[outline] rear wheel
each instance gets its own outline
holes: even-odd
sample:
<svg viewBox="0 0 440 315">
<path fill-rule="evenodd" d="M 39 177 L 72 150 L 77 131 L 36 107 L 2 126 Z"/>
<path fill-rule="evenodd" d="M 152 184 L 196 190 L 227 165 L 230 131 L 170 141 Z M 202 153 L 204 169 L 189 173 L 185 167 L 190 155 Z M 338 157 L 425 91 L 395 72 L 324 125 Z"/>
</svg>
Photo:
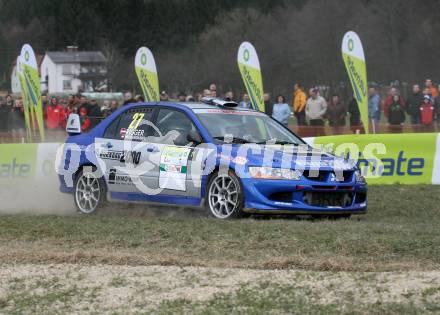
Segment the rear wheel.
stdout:
<svg viewBox="0 0 440 315">
<path fill-rule="evenodd" d="M 206 207 L 210 214 L 215 217 L 221 219 L 239 218 L 245 216 L 243 209 L 243 196 L 242 187 L 239 179 L 232 170 L 225 174 L 219 174 L 217 171 L 211 178 L 207 187 L 207 192 Z"/>
<path fill-rule="evenodd" d="M 76 178 L 75 184 L 74 195 L 74 199 L 77 210 L 81 213 L 88 214 L 94 213 L 100 207 L 101 207 L 104 201 L 105 191 L 102 179 L 95 174 L 92 169 L 83 168 L 80 172 Z"/>
</svg>

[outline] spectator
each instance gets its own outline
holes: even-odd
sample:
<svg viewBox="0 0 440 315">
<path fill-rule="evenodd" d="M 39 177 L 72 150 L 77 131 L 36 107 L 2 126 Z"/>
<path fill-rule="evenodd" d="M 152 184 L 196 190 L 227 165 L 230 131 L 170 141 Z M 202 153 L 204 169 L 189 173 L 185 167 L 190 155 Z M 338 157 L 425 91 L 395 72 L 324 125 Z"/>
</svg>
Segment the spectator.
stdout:
<svg viewBox="0 0 440 315">
<path fill-rule="evenodd" d="M 123 106 L 133 103 L 137 102 L 133 99 L 133 96 L 131 92 L 128 91 L 124 93 L 124 99 Z"/>
<path fill-rule="evenodd" d="M 433 83 L 431 79 L 426 79 L 425 83 L 425 87 L 428 89 L 430 94 L 433 99 L 437 97 L 438 95 L 438 91 L 433 85 Z"/>
<path fill-rule="evenodd" d="M 186 102 L 186 94 L 184 92 L 180 92 L 178 95 L 178 101 L 181 102 Z"/>
<path fill-rule="evenodd" d="M 338 135 L 343 133 L 343 127 L 344 127 L 346 123 L 345 119 L 346 115 L 346 109 L 344 105 L 341 101 L 339 95 L 334 94 L 332 97 L 328 107 L 327 110 L 326 116 L 329 122 L 329 124 L 332 128 L 333 134 L 334 134 Z"/>
<path fill-rule="evenodd" d="M 111 114 L 110 107 L 111 109 L 109 100 L 104 100 L 103 104 L 100 109 L 101 109 L 101 111 L 102 117 L 106 118 L 107 117 Z"/>
<path fill-rule="evenodd" d="M 327 109 L 327 103 L 324 98 L 320 96 L 317 88 L 313 88 L 308 91 L 310 96 L 306 103 L 305 112 L 306 116 L 309 120 L 310 126 L 324 126 L 324 117 L 326 113 Z"/>
<path fill-rule="evenodd" d="M 41 98 L 42 100 L 42 104 L 43 112 L 45 111 L 47 107 L 49 102 L 48 101 L 47 95 L 46 94 L 42 94 Z"/>
<path fill-rule="evenodd" d="M 141 103 L 145 102 L 145 100 L 143 96 L 139 94 L 135 96 L 135 102 L 137 103 Z"/>
<path fill-rule="evenodd" d="M 90 101 L 90 105 L 88 111 L 88 115 L 91 121 L 90 128 L 92 128 L 98 124 L 102 119 L 102 114 L 101 109 L 96 100 L 97 99 L 93 99 Z"/>
<path fill-rule="evenodd" d="M 116 100 L 112 100 L 110 103 L 107 99 L 106 101 L 105 99 L 104 104 L 101 108 L 101 112 L 103 117 L 105 118 L 109 116 L 116 111 L 119 107 L 119 105 L 117 101 Z"/>
<path fill-rule="evenodd" d="M 211 92 L 211 97 L 217 97 L 217 88 L 215 83 L 211 83 L 209 87 L 209 89 Z"/>
<path fill-rule="evenodd" d="M 23 136 L 25 127 L 25 124 L 24 111 L 22 99 L 21 98 L 16 100 L 14 104 L 9 113 L 8 122 L 9 129 L 12 131 L 13 135 Z"/>
<path fill-rule="evenodd" d="M 73 98 L 69 98 L 67 103 L 65 107 L 65 113 L 67 118 L 68 118 L 70 114 L 78 112 L 77 111 L 77 107 L 74 102 L 74 96 L 71 97 Z"/>
<path fill-rule="evenodd" d="M 368 90 L 368 96 L 369 94 L 368 103 L 368 113 L 369 123 L 371 124 L 373 133 L 378 133 L 379 129 L 380 116 L 381 112 L 381 105 L 380 107 L 381 102 L 380 97 L 375 87 L 370 87 Z M 390 91 L 393 90 L 397 90 L 393 87 Z"/>
<path fill-rule="evenodd" d="M 423 101 L 420 105 L 420 113 L 419 111 L 421 125 L 422 123 L 421 130 L 424 132 L 430 132 L 434 131 L 433 125 L 434 117 L 434 111 L 435 113 L 434 106 L 432 100 L 432 98 L 428 95 L 423 96 Z"/>
<path fill-rule="evenodd" d="M 75 113 L 76 113 L 75 109 L 73 106 L 71 100 L 70 96 L 68 100 L 63 99 L 62 101 L 61 99 L 61 104 L 64 110 L 65 115 L 66 119 L 65 119 L 63 124 L 62 129 L 65 129 L 67 124 L 68 119 L 70 114 Z"/>
<path fill-rule="evenodd" d="M 86 96 L 83 95 L 81 96 L 80 97 L 78 109 L 78 114 L 79 112 L 82 108 L 85 108 L 87 114 L 89 111 L 90 105 L 88 101 Z"/>
<path fill-rule="evenodd" d="M 286 102 L 286 100 L 284 96 L 280 95 L 278 95 L 276 99 L 276 103 L 273 105 L 272 116 L 273 118 L 285 126 L 288 127 L 289 120 L 291 113 L 290 107 L 289 106 Z"/>
<path fill-rule="evenodd" d="M 186 102 L 195 102 L 195 99 L 192 95 L 188 95 L 186 98 Z"/>
<path fill-rule="evenodd" d="M 81 97 L 82 97 L 80 93 L 77 93 L 74 98 L 75 106 L 77 112 L 78 110 L 81 105 Z"/>
<path fill-rule="evenodd" d="M 6 98 L 6 105 L 11 107 L 9 108 L 11 109 L 13 107 L 14 103 L 14 101 L 11 95 L 7 95 Z"/>
<path fill-rule="evenodd" d="M 394 101 L 394 98 L 396 95 L 399 96 L 399 101 L 401 102 L 400 104 L 402 108 L 405 108 L 405 103 L 402 97 L 400 97 L 399 91 L 395 88 L 394 87 L 389 90 L 389 93 L 386 99 L 385 99 L 383 111 L 384 111 L 384 116 L 388 118 L 389 108 Z"/>
<path fill-rule="evenodd" d="M 207 89 L 204 89 L 203 92 L 203 97 L 212 97 L 211 90 Z"/>
<path fill-rule="evenodd" d="M 68 108 L 69 108 L 69 112 L 70 111 L 73 113 L 77 113 L 80 106 L 81 101 L 80 103 L 81 95 L 79 94 L 75 94 L 77 95 L 70 95 L 68 99 L 67 109 Z"/>
<path fill-rule="evenodd" d="M 266 93 L 263 95 L 264 103 L 265 113 L 270 116 L 272 116 L 273 112 L 274 103 L 273 105 L 270 98 L 270 94 Z"/>
<path fill-rule="evenodd" d="M 437 124 L 440 128 L 440 95 L 439 95 L 434 99 L 433 103 L 434 107 L 434 118 L 437 122 Z M 440 90 L 440 86 L 439 84 L 439 88 Z"/>
<path fill-rule="evenodd" d="M 73 104 L 74 100 L 74 96 L 73 94 L 69 94 L 68 97 L 67 101 L 69 105 Z"/>
<path fill-rule="evenodd" d="M 50 100 L 50 102 L 46 107 L 44 114 L 46 124 L 46 128 L 50 130 L 54 130 L 63 128 L 63 126 L 65 126 L 66 117 L 66 113 L 64 107 L 60 105 L 57 98 L 53 96 Z"/>
<path fill-rule="evenodd" d="M 90 129 L 91 121 L 89 117 L 88 116 L 87 108 L 85 107 L 80 107 L 78 112 L 80 117 L 81 126 L 81 130 L 82 132 L 86 132 Z"/>
<path fill-rule="evenodd" d="M 393 133 L 398 133 L 402 132 L 402 125 L 405 120 L 405 107 L 401 104 L 403 104 L 403 101 L 399 94 L 395 94 L 392 99 L 392 103 L 387 107 L 386 117 L 387 115 L 389 126 L 390 124 L 390 132 Z"/>
<path fill-rule="evenodd" d="M 6 96 L 6 100 L 1 97 L 0 98 L 0 132 L 5 132 L 9 131 L 8 120 L 10 111 L 12 107 L 12 106 L 7 105 L 7 100 L 10 95 Z"/>
<path fill-rule="evenodd" d="M 300 126 L 306 125 L 307 124 L 305 114 L 305 107 L 307 102 L 307 98 L 299 83 L 294 84 L 294 90 L 292 100 L 292 105 L 294 112 L 294 114 L 297 120 L 297 124 Z"/>
<path fill-rule="evenodd" d="M 350 116 L 349 120 L 350 124 L 350 128 L 353 133 L 364 133 L 364 132 L 360 116 L 359 106 L 354 95 L 348 107 L 348 112 Z"/>
<path fill-rule="evenodd" d="M 244 95 L 243 93 L 243 97 L 241 102 L 239 102 L 238 107 L 245 108 L 251 108 L 251 104 L 250 102 L 249 95 L 245 93 Z"/>
<path fill-rule="evenodd" d="M 420 106 L 423 102 L 424 97 L 423 96 L 421 92 L 420 86 L 418 84 L 414 84 L 412 88 L 412 93 L 408 98 L 406 104 L 406 108 L 407 112 L 410 117 L 413 130 L 417 131 L 418 126 L 420 123 Z"/>
<path fill-rule="evenodd" d="M 119 103 L 115 100 L 112 100 L 110 104 L 110 110 L 109 108 L 110 113 L 112 113 L 116 111 L 119 107 Z"/>
<path fill-rule="evenodd" d="M 197 102 L 201 102 L 203 97 L 202 93 L 196 93 L 195 95 L 195 99 Z"/>
<path fill-rule="evenodd" d="M 160 101 L 169 101 L 169 97 L 167 91 L 163 90 L 160 94 Z"/>
<path fill-rule="evenodd" d="M 234 93 L 231 91 L 229 91 L 225 93 L 225 100 L 228 101 L 234 101 Z"/>
</svg>

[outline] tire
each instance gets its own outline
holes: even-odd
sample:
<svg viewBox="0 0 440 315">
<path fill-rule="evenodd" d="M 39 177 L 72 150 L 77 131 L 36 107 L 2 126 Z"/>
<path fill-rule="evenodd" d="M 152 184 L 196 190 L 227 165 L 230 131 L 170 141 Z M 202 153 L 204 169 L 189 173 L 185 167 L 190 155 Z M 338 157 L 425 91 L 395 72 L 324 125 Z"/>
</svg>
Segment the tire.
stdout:
<svg viewBox="0 0 440 315">
<path fill-rule="evenodd" d="M 207 194 L 205 207 L 210 215 L 219 219 L 230 219 L 239 218 L 247 216 L 243 211 L 244 202 L 242 185 L 239 179 L 234 172 L 230 170 L 227 174 L 220 174 L 217 172 L 212 175 L 207 186 Z"/>
<path fill-rule="evenodd" d="M 103 206 L 105 199 L 105 186 L 104 181 L 102 177 L 98 177 L 92 172 L 96 170 L 94 166 L 91 173 L 87 168 L 83 167 L 76 177 L 75 181 L 74 192 L 74 201 L 78 212 L 82 214 L 89 214 L 96 213 L 97 210 Z"/>
</svg>

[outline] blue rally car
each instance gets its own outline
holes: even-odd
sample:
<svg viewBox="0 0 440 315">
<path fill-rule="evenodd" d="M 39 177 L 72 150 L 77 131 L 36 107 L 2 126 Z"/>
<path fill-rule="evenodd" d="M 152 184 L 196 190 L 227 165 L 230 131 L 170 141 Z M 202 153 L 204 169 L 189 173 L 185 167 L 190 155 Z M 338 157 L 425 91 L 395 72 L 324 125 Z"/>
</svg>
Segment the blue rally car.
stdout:
<svg viewBox="0 0 440 315">
<path fill-rule="evenodd" d="M 236 103 L 209 98 L 200 103 L 176 103 L 172 102 L 138 103 L 124 106 L 102 121 L 88 133 L 81 134 L 81 118 L 74 114 L 69 117 L 66 129 L 70 135 L 64 146 L 58 169 L 62 192 L 73 194 L 78 212 L 93 213 L 107 201 L 142 202 L 206 208 L 209 214 L 221 219 L 242 217 L 249 213 L 286 214 L 303 214 L 348 217 L 352 214 L 365 214 L 367 207 L 367 185 L 356 166 L 346 160 L 312 148 L 287 128 L 265 114 L 254 110 L 238 108 Z"/>
</svg>

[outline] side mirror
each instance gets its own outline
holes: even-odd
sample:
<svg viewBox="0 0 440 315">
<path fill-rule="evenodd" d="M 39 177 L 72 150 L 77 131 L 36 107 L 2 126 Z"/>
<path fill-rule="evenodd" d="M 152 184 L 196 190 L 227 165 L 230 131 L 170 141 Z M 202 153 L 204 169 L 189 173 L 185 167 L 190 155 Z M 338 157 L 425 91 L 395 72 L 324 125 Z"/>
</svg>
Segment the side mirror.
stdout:
<svg viewBox="0 0 440 315">
<path fill-rule="evenodd" d="M 72 135 L 81 134 L 81 125 L 80 118 L 78 114 L 70 114 L 68 118 L 66 128 L 66 132 L 70 135 Z"/>
<path fill-rule="evenodd" d="M 187 133 L 187 141 L 189 142 L 193 142 L 195 144 L 199 144 L 203 142 L 203 140 L 199 133 L 197 131 L 193 130 L 191 130 L 191 131 Z"/>
</svg>

